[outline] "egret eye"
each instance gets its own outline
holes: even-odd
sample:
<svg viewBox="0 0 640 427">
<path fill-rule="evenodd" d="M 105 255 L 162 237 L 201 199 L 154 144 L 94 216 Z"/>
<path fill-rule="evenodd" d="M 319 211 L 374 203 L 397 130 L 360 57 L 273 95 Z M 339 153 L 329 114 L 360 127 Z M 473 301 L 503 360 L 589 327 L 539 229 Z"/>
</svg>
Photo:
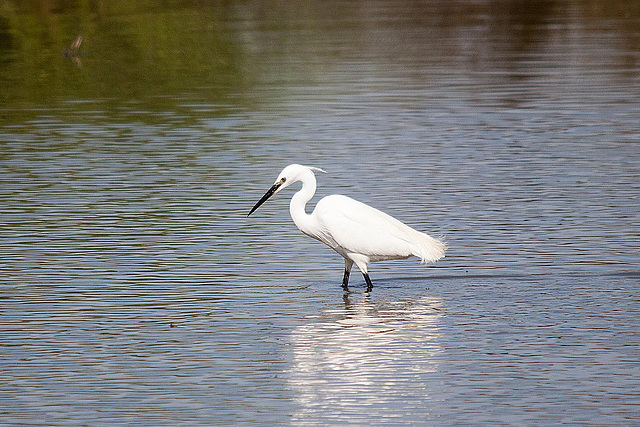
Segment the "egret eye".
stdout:
<svg viewBox="0 0 640 427">
<path fill-rule="evenodd" d="M 282 179 L 281 177 L 280 184 L 281 184 L 285 183 L 286 179 L 284 176 Z"/>
</svg>

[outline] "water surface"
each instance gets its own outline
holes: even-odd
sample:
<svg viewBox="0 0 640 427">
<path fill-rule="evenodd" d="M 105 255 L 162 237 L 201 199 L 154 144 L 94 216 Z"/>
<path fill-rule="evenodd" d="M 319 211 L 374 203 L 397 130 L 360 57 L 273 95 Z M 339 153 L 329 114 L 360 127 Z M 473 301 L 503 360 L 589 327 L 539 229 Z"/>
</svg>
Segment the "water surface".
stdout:
<svg viewBox="0 0 640 427">
<path fill-rule="evenodd" d="M 558 424 L 633 425 L 640 421 L 640 370 L 638 238 L 640 234 L 640 77 L 638 63 L 640 12 L 635 2 L 336 2 L 289 4 L 264 2 L 93 4 L 62 2 L 9 2 L 0 11 L 0 267 L 1 281 L 0 422 L 4 424 L 291 425 L 533 425 Z M 341 192 L 377 207 L 421 230 L 445 236 L 450 248 L 445 259 L 425 268 L 415 260 L 371 264 L 374 291 L 366 296 L 363 281 L 354 270 L 351 295 L 340 289 L 342 258 L 298 232 L 288 215 L 288 192 L 282 192 L 249 218 L 245 215 L 286 165 L 295 161 L 323 168 L 317 196 Z M 62 54 L 80 33 L 84 41 L 76 54 Z"/>
</svg>

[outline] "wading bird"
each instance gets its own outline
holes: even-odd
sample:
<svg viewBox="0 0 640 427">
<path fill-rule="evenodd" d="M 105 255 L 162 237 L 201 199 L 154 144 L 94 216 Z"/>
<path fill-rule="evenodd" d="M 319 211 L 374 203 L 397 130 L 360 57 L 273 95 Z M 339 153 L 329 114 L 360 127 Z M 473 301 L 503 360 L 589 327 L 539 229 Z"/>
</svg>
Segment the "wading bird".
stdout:
<svg viewBox="0 0 640 427">
<path fill-rule="evenodd" d="M 373 286 L 366 266 L 371 262 L 386 260 L 403 259 L 413 256 L 420 258 L 423 263 L 433 262 L 443 257 L 446 249 L 445 243 L 424 233 L 417 231 L 391 216 L 365 204 L 343 195 L 329 195 L 320 200 L 311 214 L 307 214 L 305 210 L 306 203 L 312 198 L 316 190 L 316 180 L 313 171 L 325 172 L 322 169 L 293 164 L 284 168 L 272 186 L 249 212 L 248 217 L 268 199 L 283 189 L 298 181 L 302 182 L 302 188 L 293 195 L 290 204 L 290 214 L 295 224 L 303 233 L 324 243 L 344 257 L 345 267 L 342 285 L 343 289 L 348 293 L 348 283 L 351 269 L 354 262 L 363 274 L 367 287 L 367 292 L 371 292 Z"/>
</svg>

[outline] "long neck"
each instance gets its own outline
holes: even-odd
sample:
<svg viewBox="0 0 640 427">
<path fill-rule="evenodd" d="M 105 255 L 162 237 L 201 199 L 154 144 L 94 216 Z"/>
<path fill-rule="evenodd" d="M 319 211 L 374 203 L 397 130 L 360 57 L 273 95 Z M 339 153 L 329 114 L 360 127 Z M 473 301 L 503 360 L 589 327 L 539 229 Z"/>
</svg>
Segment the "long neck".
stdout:
<svg viewBox="0 0 640 427">
<path fill-rule="evenodd" d="M 295 224 L 303 233 L 307 234 L 311 231 L 313 222 L 311 216 L 305 212 L 306 203 L 314 196 L 316 189 L 316 180 L 312 171 L 306 171 L 300 179 L 303 187 L 297 192 L 293 196 L 290 203 L 290 214 Z"/>
</svg>

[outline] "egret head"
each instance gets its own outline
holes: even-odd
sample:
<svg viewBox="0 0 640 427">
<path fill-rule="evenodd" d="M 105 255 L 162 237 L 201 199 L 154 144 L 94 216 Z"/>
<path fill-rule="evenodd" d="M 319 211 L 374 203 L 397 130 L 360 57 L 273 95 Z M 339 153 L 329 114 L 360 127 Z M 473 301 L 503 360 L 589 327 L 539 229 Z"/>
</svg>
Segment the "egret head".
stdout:
<svg viewBox="0 0 640 427">
<path fill-rule="evenodd" d="M 293 164 L 284 168 L 279 175 L 275 182 L 267 192 L 262 197 L 249 212 L 248 217 L 252 213 L 272 196 L 295 182 L 303 180 L 303 176 L 311 174 L 313 176 L 313 171 L 326 172 L 320 168 L 304 166 L 297 164 Z"/>
</svg>

